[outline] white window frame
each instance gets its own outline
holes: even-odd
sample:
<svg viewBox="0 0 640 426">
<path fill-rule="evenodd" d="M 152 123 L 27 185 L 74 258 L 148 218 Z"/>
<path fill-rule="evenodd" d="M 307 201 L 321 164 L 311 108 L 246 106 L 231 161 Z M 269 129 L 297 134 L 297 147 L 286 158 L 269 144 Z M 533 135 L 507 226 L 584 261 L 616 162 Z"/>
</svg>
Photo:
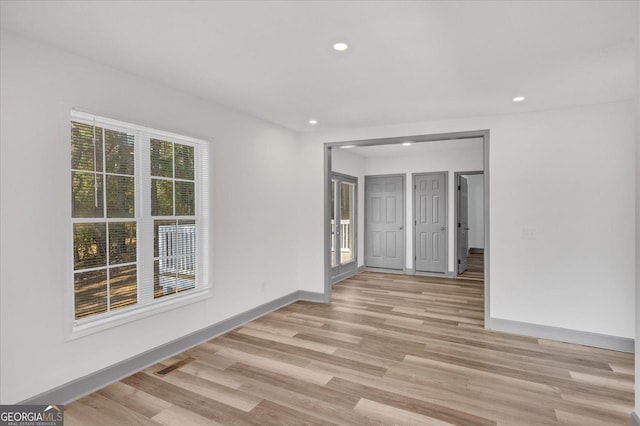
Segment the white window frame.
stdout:
<svg viewBox="0 0 640 426">
<path fill-rule="evenodd" d="M 135 139 L 135 167 L 134 171 L 135 199 L 135 211 L 134 218 L 137 230 L 137 254 L 136 261 L 138 268 L 137 303 L 134 305 L 80 319 L 75 319 L 73 239 L 73 223 L 112 221 L 118 219 L 102 218 L 73 218 L 70 210 L 68 216 L 69 242 L 66 246 L 69 257 L 70 279 L 66 281 L 66 300 L 69 329 L 65 340 L 70 340 L 200 301 L 212 297 L 212 278 L 210 237 L 211 223 L 209 214 L 210 172 L 209 142 L 189 137 L 83 112 L 72 110 L 69 123 L 73 121 L 133 134 Z M 194 147 L 195 187 L 196 215 L 188 218 L 196 220 L 196 286 L 192 289 L 154 299 L 154 218 L 151 214 L 151 184 L 150 139 L 158 139 Z M 67 188 L 70 208 L 72 202 L 71 185 L 67 184 Z M 69 132 L 65 142 L 68 148 L 72 137 Z M 71 167 L 68 167 L 69 175 L 67 182 L 71 182 Z M 182 216 L 175 216 L 178 220 Z"/>
</svg>

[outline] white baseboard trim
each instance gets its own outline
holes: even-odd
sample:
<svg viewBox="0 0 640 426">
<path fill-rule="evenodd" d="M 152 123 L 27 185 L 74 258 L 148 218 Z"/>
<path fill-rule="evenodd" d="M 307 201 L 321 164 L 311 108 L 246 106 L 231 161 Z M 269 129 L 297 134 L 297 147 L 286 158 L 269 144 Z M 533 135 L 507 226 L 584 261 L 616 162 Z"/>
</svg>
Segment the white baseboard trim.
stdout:
<svg viewBox="0 0 640 426">
<path fill-rule="evenodd" d="M 324 294 L 299 290 L 291 293 L 192 333 L 87 375 L 17 403 L 30 405 L 43 404 L 66 404 L 98 390 L 110 384 L 144 369 L 165 359 L 185 351 L 220 335 L 230 331 L 251 321 L 299 300 L 318 302 L 326 302 Z"/>
<path fill-rule="evenodd" d="M 429 272 L 415 271 L 414 275 L 418 276 L 435 277 L 446 278 L 448 277 L 448 273 L 446 272 L 441 273 L 435 272 Z"/>
<path fill-rule="evenodd" d="M 631 415 L 631 426 L 640 426 L 640 415 L 637 413 L 639 412 L 633 412 Z"/>
<path fill-rule="evenodd" d="M 403 275 L 405 274 L 405 270 L 385 269 L 383 268 L 365 267 L 365 271 L 368 272 L 376 272 L 380 273 L 389 274 Z"/>
<path fill-rule="evenodd" d="M 613 350 L 630 353 L 634 353 L 634 339 L 588 332 L 523 322 L 509 320 L 491 317 L 485 327 L 492 330 L 560 341 Z"/>
<path fill-rule="evenodd" d="M 391 274 L 415 275 L 419 276 L 440 277 L 455 278 L 456 276 L 455 272 L 451 271 L 448 271 L 445 273 L 427 272 L 417 271 L 413 268 L 405 268 L 402 270 L 395 270 L 379 268 L 367 267 L 361 267 L 364 269 L 357 271 L 360 272 L 366 271 L 369 272 L 375 272 Z"/>
</svg>

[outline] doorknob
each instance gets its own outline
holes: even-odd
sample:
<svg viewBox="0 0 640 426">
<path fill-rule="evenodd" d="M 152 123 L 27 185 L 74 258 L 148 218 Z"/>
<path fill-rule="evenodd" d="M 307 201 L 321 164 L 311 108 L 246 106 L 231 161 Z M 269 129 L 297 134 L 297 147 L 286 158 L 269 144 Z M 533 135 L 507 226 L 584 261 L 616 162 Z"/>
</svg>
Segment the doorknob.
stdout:
<svg viewBox="0 0 640 426">
<path fill-rule="evenodd" d="M 401 226 L 400 225 L 399 230 L 403 230 L 403 226 Z"/>
<path fill-rule="evenodd" d="M 471 229 L 467 227 L 464 229 L 467 230 L 467 231 Z"/>
<path fill-rule="evenodd" d="M 442 231 L 446 230 L 446 227 L 444 226 L 439 229 Z"/>
</svg>

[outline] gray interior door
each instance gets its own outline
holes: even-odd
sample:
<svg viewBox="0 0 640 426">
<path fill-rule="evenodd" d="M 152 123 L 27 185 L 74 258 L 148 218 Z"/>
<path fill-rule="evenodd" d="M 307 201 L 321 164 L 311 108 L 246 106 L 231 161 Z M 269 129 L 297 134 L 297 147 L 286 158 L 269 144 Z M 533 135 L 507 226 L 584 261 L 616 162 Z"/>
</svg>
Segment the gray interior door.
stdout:
<svg viewBox="0 0 640 426">
<path fill-rule="evenodd" d="M 469 235 L 468 192 L 468 186 L 467 179 L 462 176 L 459 176 L 458 189 L 458 230 L 457 234 L 458 258 L 458 274 L 463 273 L 467 268 L 467 260 L 469 249 Z"/>
<path fill-rule="evenodd" d="M 447 261 L 446 242 L 447 234 L 446 201 L 447 203 L 446 172 L 414 175 L 414 202 L 415 210 L 414 214 L 415 236 L 415 271 L 445 273 L 447 269 Z"/>
<path fill-rule="evenodd" d="M 365 266 L 370 267 L 403 270 L 404 264 L 404 177 L 396 175 L 388 176 L 365 176 L 365 237 L 366 243 Z"/>
</svg>

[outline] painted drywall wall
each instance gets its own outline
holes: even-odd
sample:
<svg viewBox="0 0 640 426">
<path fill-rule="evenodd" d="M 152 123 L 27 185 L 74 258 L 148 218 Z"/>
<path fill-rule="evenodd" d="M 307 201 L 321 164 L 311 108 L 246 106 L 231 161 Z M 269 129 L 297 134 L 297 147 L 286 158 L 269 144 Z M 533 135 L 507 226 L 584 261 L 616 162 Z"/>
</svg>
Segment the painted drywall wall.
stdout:
<svg viewBox="0 0 640 426">
<path fill-rule="evenodd" d="M 279 127 L 145 80 L 16 36 L 3 31 L 0 38 L 1 142 L 1 208 L 0 365 L 0 404 L 15 403 L 292 292 L 298 290 L 296 232 L 295 226 L 286 226 L 282 221 L 292 217 L 291 204 L 295 197 L 297 144 L 296 135 Z M 214 297 L 210 299 L 67 342 L 64 338 L 70 325 L 64 322 L 64 287 L 72 285 L 70 266 L 70 202 L 69 113 L 72 107 L 105 116 L 212 141 L 212 185 L 211 208 L 213 221 Z"/>
<path fill-rule="evenodd" d="M 337 148 L 332 150 L 332 171 L 356 177 L 358 182 L 357 195 L 357 236 L 356 240 L 357 248 L 357 266 L 364 266 L 364 165 L 365 159 L 357 155 L 352 154 L 348 149 Z"/>
<path fill-rule="evenodd" d="M 484 248 L 484 212 L 483 210 L 484 202 L 483 184 L 484 178 L 482 174 L 478 174 L 474 175 L 466 175 L 468 186 L 468 208 L 469 212 L 468 216 L 469 222 L 469 248 Z"/>
<path fill-rule="evenodd" d="M 299 272 L 304 290 L 323 291 L 323 143 L 486 129 L 490 130 L 490 168 L 488 178 L 490 190 L 490 286 L 491 292 L 490 313 L 492 317 L 629 338 L 634 337 L 634 234 L 628 231 L 635 227 L 634 208 L 634 136 L 635 102 L 629 100 L 614 103 L 540 112 L 461 119 L 305 134 L 298 158 L 298 175 L 300 179 L 298 217 L 305 218 L 298 228 L 301 254 Z M 533 239 L 523 239 L 523 229 L 533 230 Z"/>
</svg>

